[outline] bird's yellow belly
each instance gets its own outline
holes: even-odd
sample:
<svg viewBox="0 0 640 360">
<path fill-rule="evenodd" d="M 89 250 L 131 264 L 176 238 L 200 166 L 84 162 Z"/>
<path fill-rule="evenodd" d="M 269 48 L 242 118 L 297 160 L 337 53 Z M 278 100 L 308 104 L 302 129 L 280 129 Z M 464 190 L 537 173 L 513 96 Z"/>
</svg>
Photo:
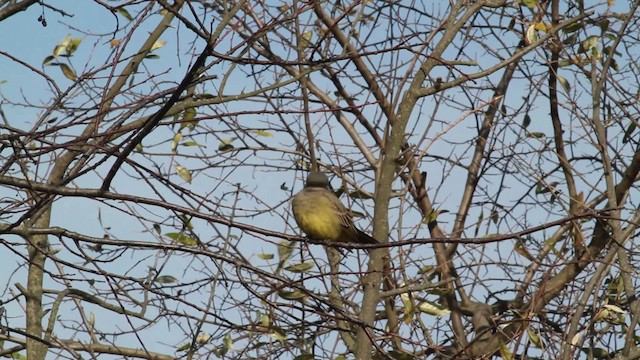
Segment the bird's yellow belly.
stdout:
<svg viewBox="0 0 640 360">
<path fill-rule="evenodd" d="M 334 212 L 330 205 L 321 203 L 311 207 L 309 203 L 297 203 L 294 198 L 293 207 L 293 212 L 297 223 L 301 230 L 310 238 L 320 240 L 337 240 L 340 236 L 343 229 L 339 219 Z"/>
</svg>

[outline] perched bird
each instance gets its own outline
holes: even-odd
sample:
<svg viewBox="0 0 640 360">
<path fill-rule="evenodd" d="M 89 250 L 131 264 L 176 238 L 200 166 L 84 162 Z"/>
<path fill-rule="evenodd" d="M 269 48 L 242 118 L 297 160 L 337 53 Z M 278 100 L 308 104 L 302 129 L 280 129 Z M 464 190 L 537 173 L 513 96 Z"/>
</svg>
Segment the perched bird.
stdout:
<svg viewBox="0 0 640 360">
<path fill-rule="evenodd" d="M 293 196 L 292 205 L 293 215 L 299 227 L 309 238 L 317 240 L 328 240 L 349 243 L 368 243 L 375 244 L 380 243 L 373 238 L 355 227 L 350 210 L 346 208 L 333 192 L 329 188 L 329 181 L 326 175 L 317 171 L 310 171 L 304 189 Z"/>
</svg>

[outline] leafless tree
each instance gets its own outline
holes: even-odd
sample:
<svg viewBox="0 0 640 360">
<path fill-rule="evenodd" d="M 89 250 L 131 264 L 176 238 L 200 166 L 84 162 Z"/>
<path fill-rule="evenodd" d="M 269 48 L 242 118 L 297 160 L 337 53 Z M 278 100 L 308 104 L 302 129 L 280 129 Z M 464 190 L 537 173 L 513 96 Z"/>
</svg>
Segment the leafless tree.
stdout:
<svg viewBox="0 0 640 360">
<path fill-rule="evenodd" d="M 294 2 L 163 0 L 62 3 L 0 0 L 0 31 L 10 34 L 15 18 L 40 30 L 70 35 L 51 45 L 24 34 L 29 49 L 54 49 L 39 60 L 14 47 L 0 48 L 0 65 L 9 81 L 0 86 L 0 185 L 0 258 L 4 262 L 0 300 L 0 354 L 17 358 L 96 358 L 425 359 L 569 359 L 640 358 L 636 329 L 640 309 L 637 298 L 638 252 L 640 145 L 638 128 L 640 1 L 589 3 L 575 0 L 379 1 Z M 337 194 L 359 217 L 356 224 L 382 242 L 378 245 L 335 244 L 303 238 L 291 217 L 289 201 L 313 164 L 329 175 Z"/>
</svg>

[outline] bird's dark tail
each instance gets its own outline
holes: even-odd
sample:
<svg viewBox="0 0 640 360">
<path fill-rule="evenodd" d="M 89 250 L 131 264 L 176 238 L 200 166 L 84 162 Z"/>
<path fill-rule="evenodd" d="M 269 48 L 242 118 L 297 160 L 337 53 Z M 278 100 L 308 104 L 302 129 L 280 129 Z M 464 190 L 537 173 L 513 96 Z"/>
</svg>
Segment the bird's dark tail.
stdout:
<svg viewBox="0 0 640 360">
<path fill-rule="evenodd" d="M 358 241 L 362 243 L 373 244 L 379 244 L 379 242 L 375 239 L 362 231 L 358 229 L 356 229 L 357 233 Z"/>
</svg>

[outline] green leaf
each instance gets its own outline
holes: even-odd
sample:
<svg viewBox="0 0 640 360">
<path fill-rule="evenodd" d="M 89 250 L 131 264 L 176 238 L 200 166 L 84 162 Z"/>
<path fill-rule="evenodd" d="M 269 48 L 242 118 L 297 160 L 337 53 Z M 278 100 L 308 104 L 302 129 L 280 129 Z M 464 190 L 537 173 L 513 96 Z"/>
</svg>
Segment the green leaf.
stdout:
<svg viewBox="0 0 640 360">
<path fill-rule="evenodd" d="M 303 262 L 305 263 L 301 263 L 289 266 L 285 268 L 288 271 L 296 273 L 302 273 L 307 272 L 312 269 L 315 265 L 313 262 Z"/>
<path fill-rule="evenodd" d="M 557 186 L 560 182 L 552 182 L 548 184 L 542 182 L 538 182 L 536 188 L 536 194 L 542 194 L 547 193 L 553 191 L 555 191 Z"/>
<path fill-rule="evenodd" d="M 218 150 L 221 151 L 226 151 L 234 149 L 234 147 L 231 143 L 238 138 L 234 137 L 233 137 L 231 138 L 225 139 L 221 141 L 218 147 Z"/>
<path fill-rule="evenodd" d="M 186 351 L 190 348 L 191 344 L 190 343 L 186 343 L 180 346 L 180 347 L 175 350 L 178 352 Z"/>
<path fill-rule="evenodd" d="M 568 96 L 570 96 L 571 91 L 571 87 L 569 83 L 566 78 L 563 77 L 558 75 L 557 78 L 558 81 L 561 85 L 565 91 Z"/>
<path fill-rule="evenodd" d="M 436 221 L 439 215 L 444 213 L 448 213 L 450 211 L 446 210 L 433 210 L 424 218 L 422 222 L 425 224 L 428 224 L 433 222 Z"/>
<path fill-rule="evenodd" d="M 636 129 L 636 123 L 632 121 L 626 130 L 623 137 L 622 142 L 625 143 L 626 143 L 630 140 L 631 136 Z"/>
<path fill-rule="evenodd" d="M 490 217 L 491 221 L 495 224 L 497 224 L 500 218 L 499 219 L 499 214 L 497 210 L 493 210 L 491 213 Z"/>
<path fill-rule="evenodd" d="M 581 349 L 586 355 L 592 354 L 595 360 L 596 359 L 608 359 L 609 357 L 608 351 L 602 348 L 583 348 Z"/>
<path fill-rule="evenodd" d="M 199 147 L 207 147 L 205 146 L 200 144 L 195 141 L 187 141 L 182 143 L 179 145 L 186 147 L 196 146 Z"/>
<path fill-rule="evenodd" d="M 429 273 L 435 270 L 437 266 L 433 265 L 424 265 L 418 269 L 418 275 L 423 275 L 421 274 Z"/>
<path fill-rule="evenodd" d="M 294 245 L 295 244 L 291 242 L 283 239 L 279 244 L 277 249 L 278 251 L 279 261 L 284 263 L 285 262 L 289 259 L 293 250 Z"/>
<path fill-rule="evenodd" d="M 177 283 L 178 281 L 178 279 L 170 275 L 162 275 L 164 276 L 159 276 L 154 280 L 157 282 L 163 284 Z"/>
<path fill-rule="evenodd" d="M 181 130 L 185 127 L 189 129 L 189 132 L 192 132 L 196 127 L 198 123 L 198 121 L 193 121 L 193 119 L 197 116 L 197 112 L 195 108 L 191 106 L 191 108 L 186 109 L 183 114 L 182 121 L 180 126 L 180 130 Z"/>
<path fill-rule="evenodd" d="M 55 59 L 59 56 L 66 56 L 66 57 L 70 56 L 77 50 L 79 46 L 82 41 L 82 38 L 77 38 L 73 39 L 69 33 L 62 41 L 55 46 L 52 54 Z"/>
<path fill-rule="evenodd" d="M 223 340 L 223 344 L 222 345 L 225 350 L 227 350 L 227 351 L 232 349 L 233 341 L 230 333 L 227 333 L 224 338 Z"/>
<path fill-rule="evenodd" d="M 530 9 L 536 9 L 538 6 L 538 0 L 517 0 L 518 3 L 527 7 Z"/>
<path fill-rule="evenodd" d="M 577 31 L 583 28 L 584 27 L 584 23 L 582 22 L 577 22 L 567 26 L 562 29 L 563 32 L 569 34 L 567 33 L 572 33 Z"/>
<path fill-rule="evenodd" d="M 392 350 L 388 352 L 389 357 L 384 357 L 385 359 L 387 358 L 397 360 L 416 360 L 421 359 L 424 357 L 419 357 L 400 350 Z M 374 359 L 378 360 L 379 358 L 378 357 L 374 357 Z"/>
<path fill-rule="evenodd" d="M 5 356 L 12 359 L 21 360 L 27 360 L 27 358 L 26 356 L 19 353 L 19 352 L 16 352 L 6 355 Z"/>
<path fill-rule="evenodd" d="M 529 126 L 531 122 L 531 118 L 529 114 L 525 114 L 522 125 L 525 129 Z"/>
<path fill-rule="evenodd" d="M 102 244 L 94 244 L 96 245 L 88 246 L 88 250 L 89 249 L 95 252 L 100 253 L 103 251 L 103 247 Z"/>
<path fill-rule="evenodd" d="M 362 191 L 358 189 L 358 190 L 351 192 L 350 192 L 348 196 L 353 199 L 372 199 L 373 197 L 369 193 Z"/>
<path fill-rule="evenodd" d="M 185 121 L 189 121 L 196 117 L 197 113 L 195 107 L 191 107 L 187 109 L 186 109 L 183 114 L 183 120 Z"/>
<path fill-rule="evenodd" d="M 313 360 L 314 358 L 315 357 L 311 354 L 304 354 L 297 356 L 293 359 L 296 360 Z"/>
<path fill-rule="evenodd" d="M 163 236 L 167 237 L 172 240 L 183 245 L 192 246 L 194 246 L 198 244 L 197 240 L 182 233 L 171 232 L 173 233 L 167 233 Z"/>
<path fill-rule="evenodd" d="M 275 327 L 272 327 L 273 332 L 271 335 L 273 338 L 281 342 L 283 342 L 288 339 L 287 338 L 286 334 L 281 328 L 277 327 L 273 326 Z"/>
<path fill-rule="evenodd" d="M 614 71 L 619 72 L 619 66 L 616 60 L 614 59 L 613 58 L 610 64 L 610 66 Z"/>
<path fill-rule="evenodd" d="M 49 65 L 47 64 L 51 65 L 53 64 L 50 64 L 48 64 L 56 58 L 52 55 L 50 55 L 48 56 L 43 60 L 42 64 L 43 66 L 47 65 Z"/>
<path fill-rule="evenodd" d="M 280 13 L 284 13 L 288 11 L 289 10 L 291 6 L 286 4 L 283 5 L 279 6 L 278 5 L 277 9 Z"/>
<path fill-rule="evenodd" d="M 184 214 L 181 214 L 179 217 L 180 219 L 183 223 L 186 228 L 193 230 L 194 228 L 193 224 L 191 222 L 191 218 L 188 216 Z"/>
<path fill-rule="evenodd" d="M 275 258 L 275 255 L 273 254 L 259 253 L 261 254 L 257 254 L 258 257 L 263 260 L 270 260 Z"/>
<path fill-rule="evenodd" d="M 598 43 L 599 37 L 597 36 L 591 36 L 584 40 L 580 43 L 579 52 L 584 52 L 586 53 L 596 48 Z"/>
<path fill-rule="evenodd" d="M 123 7 L 122 7 L 118 9 L 118 13 L 127 19 L 127 20 L 132 21 L 133 19 L 129 12 Z"/>
<path fill-rule="evenodd" d="M 527 135 L 530 138 L 544 138 L 546 135 L 544 133 L 540 132 L 532 132 Z"/>
<path fill-rule="evenodd" d="M 278 295 L 282 298 L 286 300 L 302 300 L 306 298 L 306 295 L 302 292 L 298 290 L 290 291 L 289 291 L 282 290 L 278 292 Z"/>
</svg>

